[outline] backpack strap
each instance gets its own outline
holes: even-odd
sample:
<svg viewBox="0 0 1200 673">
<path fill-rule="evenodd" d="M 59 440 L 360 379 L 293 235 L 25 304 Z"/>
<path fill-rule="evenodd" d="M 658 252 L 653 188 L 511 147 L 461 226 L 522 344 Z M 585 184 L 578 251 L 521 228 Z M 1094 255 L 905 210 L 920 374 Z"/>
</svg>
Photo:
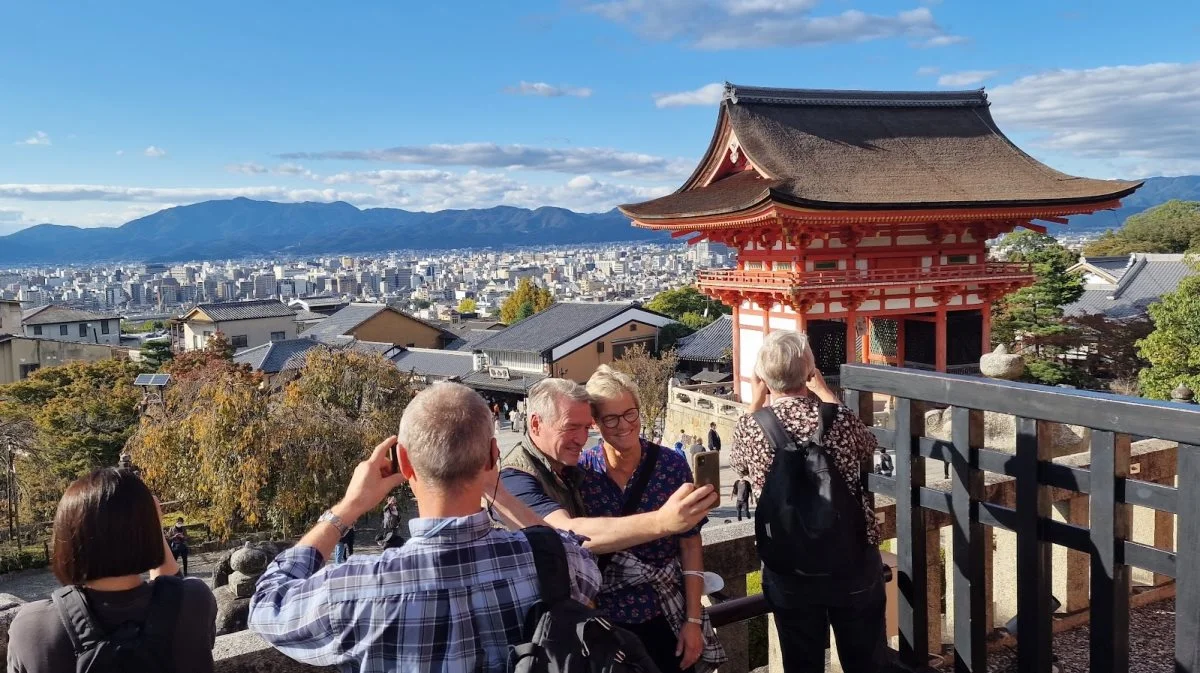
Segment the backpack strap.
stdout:
<svg viewBox="0 0 1200 673">
<path fill-rule="evenodd" d="M 105 639 L 107 633 L 96 620 L 88 606 L 82 587 L 74 586 L 65 586 L 54 591 L 51 597 L 52 604 L 56 607 L 61 621 L 67 633 L 76 657 Z"/>
<path fill-rule="evenodd" d="M 655 471 L 659 455 L 660 447 L 656 444 L 650 444 L 646 450 L 645 462 L 635 481 L 630 484 L 625 492 L 626 498 L 620 516 L 629 516 L 635 513 L 638 506 L 640 505 L 649 481 Z M 602 573 L 611 562 L 614 555 L 613 553 L 597 555 L 597 564 Z"/>
<path fill-rule="evenodd" d="M 183 586 L 184 580 L 176 576 L 160 576 L 153 581 L 153 591 L 142 633 L 152 644 L 165 663 L 171 661 L 170 655 L 174 642 L 174 636 L 182 604 Z"/>
<path fill-rule="evenodd" d="M 824 440 L 827 432 L 831 429 L 835 422 L 840 409 L 840 405 L 835 403 L 822 402 L 819 402 L 819 426 L 814 441 L 824 445 Z"/>
<path fill-rule="evenodd" d="M 539 582 L 539 591 L 542 603 L 549 607 L 570 599 L 570 570 L 563 542 L 557 531 L 547 526 L 532 526 L 521 530 L 531 546 Z"/>
<path fill-rule="evenodd" d="M 637 479 L 626 491 L 626 499 L 620 516 L 628 516 L 634 514 L 641 501 L 649 481 L 655 470 L 659 455 L 659 446 L 651 443 L 648 448 L 644 466 Z"/>
<path fill-rule="evenodd" d="M 769 405 L 755 412 L 752 417 L 762 429 L 772 447 L 776 452 L 783 451 L 797 451 L 795 442 L 782 424 L 778 417 Z"/>
</svg>

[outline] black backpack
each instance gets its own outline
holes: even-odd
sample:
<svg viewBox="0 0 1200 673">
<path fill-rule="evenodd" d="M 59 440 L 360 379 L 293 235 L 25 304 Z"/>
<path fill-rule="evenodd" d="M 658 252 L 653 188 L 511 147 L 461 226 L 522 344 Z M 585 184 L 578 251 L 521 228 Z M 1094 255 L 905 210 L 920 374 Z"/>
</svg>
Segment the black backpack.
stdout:
<svg viewBox="0 0 1200 673">
<path fill-rule="evenodd" d="M 596 611 L 571 598 L 570 589 L 571 577 L 563 542 L 555 530 L 544 525 L 524 529 L 523 533 L 531 545 L 539 581 L 540 600 L 527 613 L 524 633 L 527 642 L 509 647 L 509 672 L 514 673 L 660 673 L 636 636 L 599 616 Z"/>
<path fill-rule="evenodd" d="M 127 622 L 108 629 L 99 623 L 87 604 L 87 599 L 81 587 L 73 586 L 62 587 L 52 594 L 52 599 L 74 648 L 77 673 L 169 673 L 175 669 L 172 654 L 172 645 L 182 597 L 182 579 L 164 575 L 153 582 L 153 594 L 143 622 Z"/>
<path fill-rule="evenodd" d="M 825 434 L 836 418 L 838 405 L 821 402 L 818 427 L 814 435 L 798 446 L 769 406 L 755 412 L 753 418 L 763 429 L 775 452 L 757 506 L 755 522 L 757 549 L 763 564 L 774 573 L 801 577 L 834 578 L 849 577 L 859 569 L 866 549 L 865 524 L 861 504 L 855 499 L 824 445 Z"/>
</svg>

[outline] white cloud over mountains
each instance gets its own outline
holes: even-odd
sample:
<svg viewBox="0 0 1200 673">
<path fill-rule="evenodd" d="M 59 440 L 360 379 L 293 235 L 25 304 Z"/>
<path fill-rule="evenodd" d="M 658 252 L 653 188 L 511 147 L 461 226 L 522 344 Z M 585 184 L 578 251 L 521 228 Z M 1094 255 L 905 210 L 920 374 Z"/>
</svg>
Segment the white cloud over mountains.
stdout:
<svg viewBox="0 0 1200 673">
<path fill-rule="evenodd" d="M 34 132 L 30 137 L 16 143 L 18 145 L 41 146 L 47 146 L 52 144 L 51 140 L 47 133 L 39 130 Z"/>
<path fill-rule="evenodd" d="M 1200 62 L 1110 66 L 1083 70 L 1056 70 L 1031 75 L 989 90 L 993 115 L 1004 130 L 1027 132 L 1033 136 L 1031 147 L 1084 158 L 1105 160 L 1126 175 L 1181 174 L 1200 171 L 1200 84 Z"/>
<path fill-rule="evenodd" d="M 935 20 L 931 10 L 924 6 L 901 11 L 891 15 L 870 13 L 855 9 L 848 9 L 836 14 L 814 16 L 817 0 L 606 0 L 585 5 L 585 11 L 630 28 L 643 38 L 660 41 L 678 41 L 691 47 L 706 50 L 725 50 L 816 45 L 904 37 L 919 40 L 918 46 L 935 47 L 961 43 L 965 38 L 948 34 Z"/>
<path fill-rule="evenodd" d="M 596 147 L 558 148 L 492 143 L 463 143 L 395 147 L 382 149 L 289 152 L 277 155 L 282 160 L 328 160 L 364 161 L 433 166 L 459 166 L 480 168 L 521 169 L 576 174 L 603 173 L 618 175 L 660 176 L 673 178 L 686 177 L 695 165 L 689 161 L 662 157 L 649 154 Z"/>
<path fill-rule="evenodd" d="M 506 93 L 546 97 L 557 97 L 568 96 L 584 98 L 590 97 L 593 93 L 591 89 L 586 87 L 557 86 L 542 82 L 534 82 L 520 81 L 518 85 L 504 88 Z"/>
<path fill-rule="evenodd" d="M 967 87 L 977 85 L 996 75 L 998 71 L 992 70 L 971 70 L 944 74 L 938 77 L 937 82 L 939 86 L 948 87 Z"/>
<path fill-rule="evenodd" d="M 722 99 L 724 92 L 724 83 L 710 83 L 693 90 L 672 93 L 654 94 L 655 106 L 661 108 L 688 106 L 712 106 L 718 104 Z"/>
</svg>

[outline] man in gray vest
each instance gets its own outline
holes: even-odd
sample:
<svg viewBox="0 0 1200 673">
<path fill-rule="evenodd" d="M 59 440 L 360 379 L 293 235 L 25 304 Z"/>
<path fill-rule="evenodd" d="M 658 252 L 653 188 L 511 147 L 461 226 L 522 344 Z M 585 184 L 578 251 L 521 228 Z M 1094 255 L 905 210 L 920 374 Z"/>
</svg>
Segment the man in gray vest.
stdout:
<svg viewBox="0 0 1200 673">
<path fill-rule="evenodd" d="M 527 435 L 503 456 L 501 478 L 504 486 L 497 495 L 497 505 L 504 505 L 509 497 L 526 505 L 553 527 L 572 531 L 588 540 L 585 546 L 597 554 L 616 552 L 669 535 L 682 534 L 694 528 L 720 500 L 710 485 L 698 488 L 690 484 L 681 487 L 658 511 L 619 517 L 588 517 L 586 507 L 580 495 L 577 463 L 588 440 L 588 432 L 593 422 L 589 397 L 583 385 L 565 379 L 547 378 L 530 388 L 527 404 Z"/>
</svg>

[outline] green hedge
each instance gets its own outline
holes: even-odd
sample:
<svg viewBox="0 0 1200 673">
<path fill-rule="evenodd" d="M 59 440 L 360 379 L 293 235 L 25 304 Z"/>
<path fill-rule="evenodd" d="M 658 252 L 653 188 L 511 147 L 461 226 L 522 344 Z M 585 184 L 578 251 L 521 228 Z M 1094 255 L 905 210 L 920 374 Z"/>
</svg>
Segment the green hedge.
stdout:
<svg viewBox="0 0 1200 673">
<path fill-rule="evenodd" d="M 35 568 L 43 568 L 48 565 L 43 548 L 27 547 L 18 550 L 10 546 L 0 551 L 0 574 Z"/>
</svg>

